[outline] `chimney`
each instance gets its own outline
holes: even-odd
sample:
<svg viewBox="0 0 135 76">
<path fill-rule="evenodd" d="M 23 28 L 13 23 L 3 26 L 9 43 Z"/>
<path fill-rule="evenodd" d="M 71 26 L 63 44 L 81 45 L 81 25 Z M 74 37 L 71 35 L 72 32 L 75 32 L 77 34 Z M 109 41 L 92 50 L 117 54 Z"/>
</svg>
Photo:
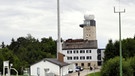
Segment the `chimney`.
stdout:
<svg viewBox="0 0 135 76">
<path fill-rule="evenodd" d="M 58 53 L 58 61 L 63 62 L 64 62 L 64 57 L 65 55 L 59 52 Z"/>
</svg>

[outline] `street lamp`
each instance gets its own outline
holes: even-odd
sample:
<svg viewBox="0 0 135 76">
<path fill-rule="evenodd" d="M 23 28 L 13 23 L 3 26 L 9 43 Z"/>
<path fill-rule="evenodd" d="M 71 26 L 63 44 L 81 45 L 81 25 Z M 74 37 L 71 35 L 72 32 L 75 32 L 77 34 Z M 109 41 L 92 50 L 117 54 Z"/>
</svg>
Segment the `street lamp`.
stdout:
<svg viewBox="0 0 135 76">
<path fill-rule="evenodd" d="M 125 13 L 125 8 L 124 11 L 120 11 L 119 9 L 119 11 L 115 11 L 115 6 L 114 8 L 114 13 L 119 13 L 119 43 L 120 55 L 120 76 L 122 76 L 122 49 L 121 36 L 121 13 Z"/>
</svg>

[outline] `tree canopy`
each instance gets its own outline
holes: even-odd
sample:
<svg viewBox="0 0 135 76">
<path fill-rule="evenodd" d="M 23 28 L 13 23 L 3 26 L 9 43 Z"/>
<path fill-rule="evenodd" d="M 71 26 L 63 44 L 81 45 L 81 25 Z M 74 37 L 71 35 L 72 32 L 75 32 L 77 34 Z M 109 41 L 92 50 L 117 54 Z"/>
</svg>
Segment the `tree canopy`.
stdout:
<svg viewBox="0 0 135 76">
<path fill-rule="evenodd" d="M 123 58 L 127 58 L 135 56 L 135 38 L 126 38 L 128 39 L 123 39 L 122 42 L 122 54 Z M 104 54 L 105 54 L 104 61 L 104 62 L 108 60 L 117 56 L 119 56 L 119 41 L 112 42 L 114 41 L 110 40 L 109 40 L 108 44 L 106 46 Z"/>
<path fill-rule="evenodd" d="M 101 70 L 101 76 L 112 76 L 116 75 L 114 76 L 119 76 L 120 70 L 119 72 L 120 64 L 120 59 L 118 58 L 121 58 L 117 56 L 119 56 L 119 41 L 112 42 L 114 41 L 110 40 L 109 39 L 108 45 L 107 43 L 106 48 L 104 53 L 105 55 L 104 59 L 104 63 Z M 124 39 L 122 41 L 122 56 L 123 58 L 122 63 L 123 65 L 122 64 L 123 69 L 122 67 L 123 72 L 123 76 L 135 76 L 135 36 L 134 38 L 130 38 Z"/>
<path fill-rule="evenodd" d="M 19 72 L 19 74 L 22 74 L 24 69 L 24 68 L 28 68 L 31 64 L 33 64 L 38 61 L 44 58 L 52 58 L 56 57 L 56 40 L 53 40 L 52 37 L 47 38 L 43 37 L 45 38 L 41 38 L 41 40 L 36 39 L 29 34 L 28 33 L 27 37 L 20 37 L 15 40 L 13 37 L 11 40 L 11 44 L 7 45 L 3 44 L 5 43 L 3 41 L 1 45 L 2 48 L 0 50 L 0 66 L 3 67 L 3 61 L 7 60 L 11 61 L 9 62 L 14 64 L 13 68 L 14 66 Z M 2 72 L 2 68 L 0 68 L 1 73 Z"/>
</svg>

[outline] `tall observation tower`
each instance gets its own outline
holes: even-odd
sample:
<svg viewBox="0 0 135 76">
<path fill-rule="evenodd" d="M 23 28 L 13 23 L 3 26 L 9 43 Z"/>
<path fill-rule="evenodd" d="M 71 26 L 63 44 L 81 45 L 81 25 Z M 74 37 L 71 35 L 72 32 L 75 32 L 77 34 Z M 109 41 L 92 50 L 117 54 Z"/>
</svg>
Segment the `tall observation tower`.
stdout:
<svg viewBox="0 0 135 76">
<path fill-rule="evenodd" d="M 96 40 L 96 21 L 93 19 L 95 18 L 93 14 L 89 14 L 87 12 L 84 16 L 84 20 L 85 19 L 83 24 L 79 24 L 81 25 L 79 26 L 83 28 L 83 39 L 86 40 Z"/>
</svg>

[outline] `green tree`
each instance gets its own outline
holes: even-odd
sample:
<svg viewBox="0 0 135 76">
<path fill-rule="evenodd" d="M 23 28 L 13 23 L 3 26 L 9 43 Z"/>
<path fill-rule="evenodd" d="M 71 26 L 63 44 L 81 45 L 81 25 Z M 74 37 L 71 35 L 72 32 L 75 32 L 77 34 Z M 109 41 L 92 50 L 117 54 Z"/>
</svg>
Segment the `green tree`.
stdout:
<svg viewBox="0 0 135 76">
<path fill-rule="evenodd" d="M 135 76 L 135 56 L 130 58 L 126 61 L 129 62 L 131 69 L 133 69 L 134 75 Z"/>
<path fill-rule="evenodd" d="M 1 48 L 0 51 L 0 62 L 1 60 L 0 65 L 1 67 L 3 66 L 2 63 L 2 61 L 7 60 L 9 60 L 11 64 L 12 63 L 14 64 L 13 68 L 14 66 L 19 72 L 19 74 L 22 74 L 24 69 L 29 67 L 32 64 L 43 59 L 44 58 L 51 58 L 56 57 L 56 40 L 53 40 L 52 37 L 46 38 L 45 37 L 40 39 L 42 40 L 40 41 L 29 34 L 25 37 L 19 37 L 15 40 L 13 37 L 11 40 L 11 44 L 6 46 L 4 47 L 6 48 Z M 1 71 L 2 69 L 0 67 L 0 69 Z"/>
<path fill-rule="evenodd" d="M 126 40 L 125 38 L 122 42 L 123 46 L 123 57 L 125 58 L 127 57 L 131 57 L 135 56 L 135 40 L 131 38 L 127 38 Z"/>
<path fill-rule="evenodd" d="M 101 72 L 101 76 L 119 76 L 120 71 L 119 70 L 119 61 L 120 61 L 119 57 L 114 57 L 116 58 L 112 58 L 107 61 L 106 61 L 102 67 Z M 124 59 L 123 60 L 123 67 L 122 65 L 123 69 L 122 68 L 123 72 L 123 76 L 133 76 L 133 69 L 131 69 L 130 65 L 131 64 Z"/>
<path fill-rule="evenodd" d="M 0 59 L 1 63 L 0 61 L 0 66 L 3 67 L 2 63 L 3 65 L 3 61 L 5 61 L 9 60 L 11 64 L 12 62 L 14 64 L 13 68 L 14 67 L 18 70 L 20 69 L 17 67 L 19 67 L 18 63 L 19 62 L 20 62 L 18 58 L 14 53 L 13 55 L 13 52 L 7 48 L 4 48 L 0 49 Z M 0 68 L 1 72 L 2 70 L 2 68 Z M 18 66 L 17 66 L 17 65 L 18 65 Z"/>
<path fill-rule="evenodd" d="M 104 54 L 105 54 L 104 61 L 105 62 L 111 58 L 115 57 L 115 53 L 114 55 L 115 51 L 115 48 L 113 43 L 112 40 L 109 40 L 109 42 L 106 47 Z"/>
<path fill-rule="evenodd" d="M 131 38 L 126 38 L 128 39 L 123 39 L 122 42 L 122 56 L 125 58 L 127 58 L 135 56 L 135 39 Z M 104 53 L 105 55 L 104 62 L 105 62 L 111 58 L 113 58 L 117 56 L 119 56 L 119 41 L 112 42 L 114 41 L 110 40 L 109 41 L 107 45 Z"/>
<path fill-rule="evenodd" d="M 1 47 L 4 48 L 5 48 L 5 45 L 3 41 Z"/>
</svg>

